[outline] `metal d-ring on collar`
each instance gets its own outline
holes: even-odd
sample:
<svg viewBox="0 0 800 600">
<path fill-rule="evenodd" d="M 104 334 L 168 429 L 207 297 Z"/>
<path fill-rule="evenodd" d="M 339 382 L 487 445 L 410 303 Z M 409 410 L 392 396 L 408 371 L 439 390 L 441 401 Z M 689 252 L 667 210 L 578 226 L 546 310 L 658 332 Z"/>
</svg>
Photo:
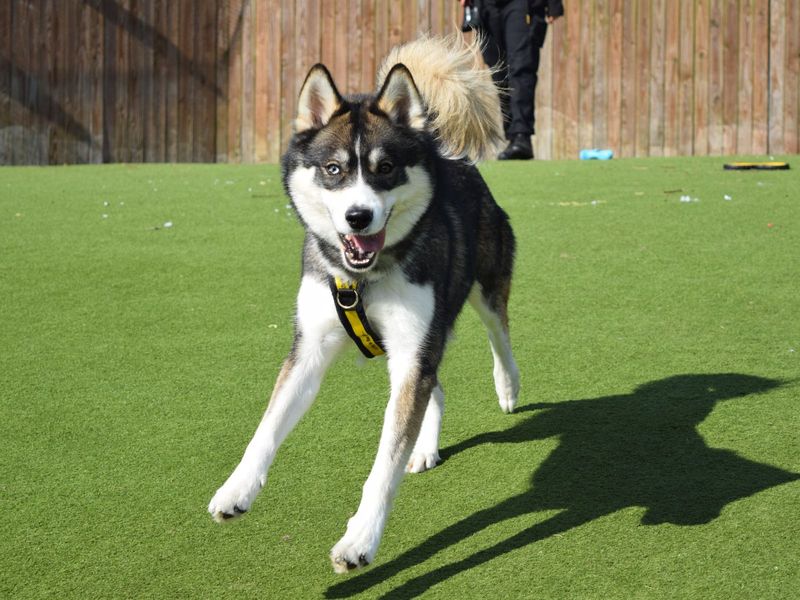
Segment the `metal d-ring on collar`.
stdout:
<svg viewBox="0 0 800 600">
<path fill-rule="evenodd" d="M 346 281 L 339 278 L 329 277 L 329 284 L 339 319 L 343 327 L 362 353 L 368 358 L 372 358 L 385 354 L 380 337 L 372 328 L 366 316 L 362 300 L 364 284 L 357 281 Z"/>
<path fill-rule="evenodd" d="M 356 308 L 360 301 L 360 296 L 357 289 L 343 288 L 337 288 L 335 295 L 336 304 L 341 308 L 345 310 L 351 310 Z M 348 301 L 345 301 L 344 296 L 349 296 L 352 298 Z"/>
</svg>

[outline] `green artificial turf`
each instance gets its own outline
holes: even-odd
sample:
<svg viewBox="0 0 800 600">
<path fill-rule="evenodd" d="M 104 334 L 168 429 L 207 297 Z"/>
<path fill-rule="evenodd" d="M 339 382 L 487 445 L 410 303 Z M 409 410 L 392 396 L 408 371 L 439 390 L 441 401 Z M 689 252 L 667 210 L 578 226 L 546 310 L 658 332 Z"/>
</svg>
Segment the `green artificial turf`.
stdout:
<svg viewBox="0 0 800 600">
<path fill-rule="evenodd" d="M 447 403 L 442 435 L 442 464 L 431 472 L 405 478 L 374 566 L 353 575 L 334 576 L 326 556 L 354 512 L 375 451 L 388 390 L 384 361 L 357 367 L 353 349 L 330 371 L 317 402 L 279 452 L 265 489 L 246 517 L 225 527 L 212 523 L 206 504 L 237 462 L 263 411 L 278 369 L 290 345 L 302 232 L 286 203 L 276 166 L 103 166 L 0 169 L 0 441 L 0 496 L 6 513 L 0 524 L 0 597 L 9 598 L 569 598 L 798 598 L 800 588 L 800 158 L 790 155 L 788 172 L 725 172 L 720 158 L 485 164 L 482 171 L 517 232 L 518 256 L 511 306 L 512 339 L 524 387 L 516 414 L 503 415 L 494 396 L 489 345 L 474 313 L 465 310 L 440 372 Z"/>
</svg>

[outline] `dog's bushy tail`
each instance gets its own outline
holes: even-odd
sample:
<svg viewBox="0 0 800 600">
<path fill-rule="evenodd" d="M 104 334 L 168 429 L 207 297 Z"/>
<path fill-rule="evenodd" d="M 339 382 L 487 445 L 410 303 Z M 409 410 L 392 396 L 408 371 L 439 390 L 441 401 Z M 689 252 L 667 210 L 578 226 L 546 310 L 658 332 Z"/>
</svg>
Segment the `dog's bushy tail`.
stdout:
<svg viewBox="0 0 800 600">
<path fill-rule="evenodd" d="M 481 41 L 477 34 L 471 43 L 459 33 L 445 37 L 423 37 L 392 49 L 378 70 L 378 84 L 379 88 L 393 66 L 401 62 L 409 69 L 416 85 L 427 106 L 431 125 L 438 139 L 442 155 L 447 158 L 460 159 L 464 158 L 475 161 L 492 156 L 504 141 L 502 116 L 497 89 L 492 80 L 490 69 L 485 66 L 481 57 Z"/>
</svg>

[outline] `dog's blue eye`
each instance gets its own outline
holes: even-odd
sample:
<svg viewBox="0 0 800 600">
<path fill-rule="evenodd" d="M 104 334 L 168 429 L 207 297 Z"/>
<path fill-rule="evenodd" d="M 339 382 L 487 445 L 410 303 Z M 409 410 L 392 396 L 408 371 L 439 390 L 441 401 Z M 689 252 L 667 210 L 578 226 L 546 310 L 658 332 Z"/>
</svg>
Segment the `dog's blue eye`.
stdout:
<svg viewBox="0 0 800 600">
<path fill-rule="evenodd" d="M 378 174 L 387 174 L 391 173 L 394 168 L 394 166 L 391 162 L 387 161 L 382 161 L 378 166 Z"/>
<path fill-rule="evenodd" d="M 334 163 L 330 163 L 326 165 L 325 166 L 325 170 L 329 175 L 333 176 L 337 175 L 341 173 L 341 169 L 338 164 Z"/>
</svg>

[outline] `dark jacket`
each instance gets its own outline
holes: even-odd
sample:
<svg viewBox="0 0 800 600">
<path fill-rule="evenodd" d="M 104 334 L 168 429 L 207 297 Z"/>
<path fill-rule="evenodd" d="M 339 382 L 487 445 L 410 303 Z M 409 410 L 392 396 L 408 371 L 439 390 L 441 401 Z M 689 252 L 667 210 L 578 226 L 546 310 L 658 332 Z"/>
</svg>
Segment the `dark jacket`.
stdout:
<svg viewBox="0 0 800 600">
<path fill-rule="evenodd" d="M 564 10 L 562 0 L 530 0 L 532 11 L 533 13 L 544 14 L 553 17 L 558 17 L 563 16 Z"/>
</svg>

